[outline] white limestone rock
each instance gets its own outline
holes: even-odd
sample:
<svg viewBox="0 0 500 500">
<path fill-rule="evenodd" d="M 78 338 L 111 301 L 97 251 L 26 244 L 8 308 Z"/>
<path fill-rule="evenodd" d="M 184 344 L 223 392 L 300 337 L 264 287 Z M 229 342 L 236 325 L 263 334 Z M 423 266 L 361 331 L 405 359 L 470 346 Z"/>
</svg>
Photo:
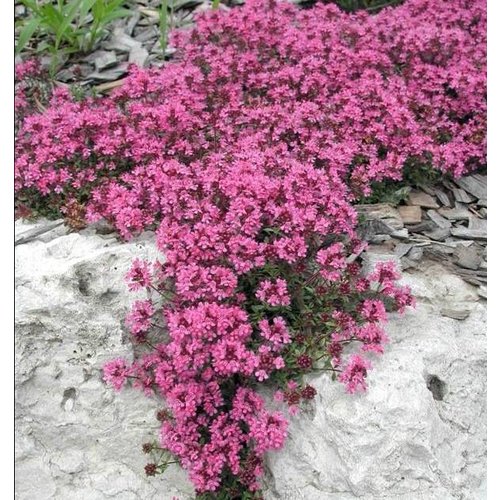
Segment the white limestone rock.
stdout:
<svg viewBox="0 0 500 500">
<path fill-rule="evenodd" d="M 436 264 L 422 262 L 421 269 L 405 273 L 404 277 L 418 299 L 417 309 L 402 316 L 392 315 L 387 328 L 392 341 L 384 355 L 375 359 L 367 394 L 349 395 L 326 375 L 310 378 L 319 393 L 309 409 L 292 420 L 289 439 L 284 450 L 269 455 L 265 500 L 349 500 L 353 499 L 436 500 L 485 498 L 486 456 L 486 302 L 479 298 L 474 288 Z M 146 478 L 142 469 L 148 458 L 140 450 L 141 443 L 156 438 L 155 416 L 158 404 L 135 390 L 125 388 L 119 395 L 101 382 L 102 363 L 119 356 L 131 359 L 133 352 L 122 319 L 135 296 L 127 291 L 123 278 L 134 257 L 154 258 L 157 254 L 151 233 L 125 244 L 112 235 L 101 236 L 90 228 L 81 233 L 49 232 L 39 239 L 16 247 L 16 496 L 19 500 L 68 499 L 170 500 L 174 495 L 181 500 L 193 499 L 193 490 L 184 472 L 174 466 L 162 477 Z M 460 321 L 440 315 L 443 308 L 471 310 L 469 317 Z M 15 232 L 22 233 L 34 226 L 17 222 Z"/>
<path fill-rule="evenodd" d="M 479 300 L 474 288 L 436 264 L 424 261 L 421 271 L 405 273 L 403 281 L 411 286 L 418 303 L 416 310 L 410 310 L 402 316 L 392 314 L 386 329 L 391 339 L 384 356 L 374 358 L 373 368 L 368 377 L 369 386 L 366 394 L 346 395 L 344 388 L 324 374 L 309 380 L 319 392 L 310 410 L 292 420 L 289 439 L 284 449 L 269 456 L 268 500 L 325 500 L 378 499 L 415 500 L 486 499 L 485 481 L 486 475 L 486 303 Z M 441 316 L 440 307 L 468 307 L 472 312 L 467 319 L 460 321 Z"/>
<path fill-rule="evenodd" d="M 119 242 L 116 235 L 98 236 L 89 229 L 79 234 L 55 235 L 51 241 L 35 241 L 16 247 L 16 495 L 19 500 L 67 499 L 96 500 L 111 498 L 122 500 L 189 498 L 193 490 L 184 472 L 175 465 L 161 477 L 147 478 L 143 472 L 148 457 L 141 452 L 141 443 L 157 438 L 155 414 L 160 405 L 136 390 L 129 389 L 117 394 L 102 382 L 102 365 L 108 360 L 121 356 L 131 360 L 133 354 L 123 322 L 128 307 L 137 296 L 127 291 L 124 277 L 134 257 L 153 258 L 157 255 L 152 233 L 128 243 Z M 23 233 L 31 225 L 16 223 L 16 232 Z"/>
</svg>

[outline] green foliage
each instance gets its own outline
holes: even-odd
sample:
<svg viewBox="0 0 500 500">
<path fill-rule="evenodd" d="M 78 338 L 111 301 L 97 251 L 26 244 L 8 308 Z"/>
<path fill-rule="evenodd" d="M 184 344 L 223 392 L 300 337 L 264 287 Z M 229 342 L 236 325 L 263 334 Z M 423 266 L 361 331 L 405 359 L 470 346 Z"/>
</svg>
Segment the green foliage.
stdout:
<svg viewBox="0 0 500 500">
<path fill-rule="evenodd" d="M 161 0 L 160 15 L 159 21 L 160 33 L 160 44 L 163 55 L 164 58 L 167 46 L 168 30 L 168 21 L 169 3 L 171 4 L 174 0 Z M 174 9 L 170 8 L 170 25 L 172 25 L 173 15 L 173 10 Z"/>
<path fill-rule="evenodd" d="M 36 52 L 48 51 L 53 57 L 52 71 L 56 69 L 60 54 L 69 54 L 77 52 L 89 52 L 94 48 L 97 42 L 106 33 L 106 29 L 113 20 L 129 16 L 132 12 L 124 7 L 125 0 L 57 0 L 45 2 L 37 0 L 21 0 L 28 13 L 27 19 L 17 23 L 20 29 L 16 47 L 16 55 L 25 50 L 32 40 L 36 38 Z"/>
<path fill-rule="evenodd" d="M 15 204 L 16 211 L 22 207 L 29 207 L 29 215 L 26 215 L 25 218 L 35 220 L 40 217 L 44 217 L 50 220 L 56 220 L 61 217 L 61 213 L 58 207 L 60 206 L 61 200 L 61 196 L 57 194 L 53 194 L 45 196 L 40 195 L 38 191 L 34 189 L 28 189 L 21 195 L 16 195 Z"/>
<path fill-rule="evenodd" d="M 370 196 L 360 198 L 359 203 L 387 203 L 397 205 L 406 200 L 412 187 L 428 186 L 435 185 L 444 178 L 444 174 L 433 168 L 431 162 L 423 163 L 421 161 L 409 159 L 406 163 L 403 169 L 402 181 L 389 180 L 373 183 Z"/>
</svg>

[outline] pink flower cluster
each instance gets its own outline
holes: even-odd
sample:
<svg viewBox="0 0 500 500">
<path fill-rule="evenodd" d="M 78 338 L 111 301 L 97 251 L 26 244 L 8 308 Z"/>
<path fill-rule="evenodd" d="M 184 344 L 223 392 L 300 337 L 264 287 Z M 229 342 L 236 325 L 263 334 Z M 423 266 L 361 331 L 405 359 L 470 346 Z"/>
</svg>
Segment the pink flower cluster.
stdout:
<svg viewBox="0 0 500 500">
<path fill-rule="evenodd" d="M 346 14 L 331 4 L 301 10 L 289 3 L 272 0 L 252 0 L 228 13 L 217 11 L 200 16 L 194 29 L 174 34 L 179 56 L 161 69 L 133 70 L 123 86 L 107 97 L 74 101 L 66 91 L 58 89 L 45 113 L 23 116 L 16 146 L 16 188 L 20 194 L 68 206 L 76 202 L 86 206 L 88 221 L 107 218 L 125 238 L 153 227 L 163 259 L 155 264 L 135 260 L 126 278 L 131 291 L 146 290 L 148 297 L 135 303 L 126 321 L 135 339 L 154 348 L 129 364 L 120 358 L 104 366 L 104 381 L 121 390 L 127 378 L 147 394 L 160 394 L 169 410 L 161 427 L 161 446 L 170 452 L 188 472 L 199 493 L 224 488 L 223 478 L 234 477 L 233 486 L 258 490 L 265 452 L 283 446 L 288 423 L 281 413 L 268 411 L 255 389 L 257 382 L 280 380 L 283 399 L 295 414 L 299 401 L 314 398 L 314 388 L 300 389 L 294 379 L 313 369 L 318 359 L 309 350 L 320 347 L 348 391 L 364 390 L 370 362 L 359 354 L 364 351 L 381 352 L 387 339 L 381 326 L 389 306 L 401 310 L 414 303 L 408 290 L 395 285 L 398 275 L 392 265 L 381 265 L 370 275 L 362 278 L 359 266 L 348 258 L 362 245 L 355 237 L 356 213 L 352 205 L 357 195 L 369 193 L 372 181 L 399 179 L 408 161 L 430 164 L 457 177 L 485 162 L 486 83 L 485 72 L 485 0 L 411 0 L 370 17 L 367 13 Z M 346 344 L 360 345 L 361 350 L 346 357 Z"/>
<path fill-rule="evenodd" d="M 268 378 L 268 373 L 284 366 L 282 358 L 277 354 L 289 339 L 284 322 L 277 317 L 271 325 L 262 323 L 262 343 L 256 353 L 248 345 L 253 330 L 245 311 L 238 307 L 200 301 L 196 306 L 175 309 L 164 308 L 164 317 L 169 342 L 157 344 L 153 352 L 128 365 L 121 359 L 109 362 L 104 368 L 104 380 L 120 390 L 128 376 L 134 381 L 134 385 L 150 393 L 153 388 L 164 397 L 172 415 L 162 424 L 160 444 L 176 456 L 182 466 L 189 472 L 191 480 L 199 491 L 213 491 L 220 487 L 222 474 L 227 467 L 235 476 L 246 470 L 247 486 L 251 491 L 258 488 L 257 478 L 264 472 L 261 463 L 265 451 L 282 447 L 286 435 L 287 421 L 278 413 L 270 413 L 264 409 L 264 401 L 252 389 L 234 385 L 233 376 Z M 151 301 L 136 301 L 129 316 L 131 332 L 136 335 L 151 329 L 150 314 Z M 259 467 L 253 466 L 249 474 L 247 462 L 240 457 L 243 448 L 250 448 L 255 459 L 259 460 Z M 144 265 L 136 260 L 128 277 L 142 276 Z M 249 428 L 243 433 L 242 422 Z"/>
<path fill-rule="evenodd" d="M 485 0 L 454 0 L 450 2 L 411 0 L 373 16 L 364 13 L 346 14 L 330 3 L 302 11 L 285 2 L 250 0 L 242 9 L 201 15 L 195 29 L 175 35 L 180 57 L 160 70 L 134 70 L 125 85 L 108 98 L 75 102 L 61 89 L 46 113 L 25 118 L 17 140 L 16 183 L 18 189 L 35 189 L 43 195 L 62 192 L 66 201 L 83 190 L 90 190 L 89 218 L 109 217 L 126 237 L 166 218 L 160 240 L 165 244 L 177 259 L 193 244 L 207 256 L 223 244 L 234 268 L 245 273 L 249 265 L 258 265 L 266 251 L 292 262 L 305 254 L 308 244 L 303 235 L 311 230 L 326 235 L 335 220 L 336 232 L 349 231 L 353 221 L 350 191 L 369 193 L 371 181 L 401 178 L 403 165 L 411 158 L 458 176 L 485 162 L 486 85 Z M 257 237 L 267 219 L 283 230 L 272 245 L 260 245 Z M 22 68 L 18 72 L 22 77 L 28 69 Z M 206 215 L 201 221 L 199 209 Z"/>
<path fill-rule="evenodd" d="M 287 284 L 285 280 L 278 278 L 274 283 L 268 280 L 263 280 L 259 286 L 256 293 L 256 297 L 262 301 L 267 303 L 272 306 L 286 306 L 290 305 L 290 298 L 287 289 Z"/>
</svg>

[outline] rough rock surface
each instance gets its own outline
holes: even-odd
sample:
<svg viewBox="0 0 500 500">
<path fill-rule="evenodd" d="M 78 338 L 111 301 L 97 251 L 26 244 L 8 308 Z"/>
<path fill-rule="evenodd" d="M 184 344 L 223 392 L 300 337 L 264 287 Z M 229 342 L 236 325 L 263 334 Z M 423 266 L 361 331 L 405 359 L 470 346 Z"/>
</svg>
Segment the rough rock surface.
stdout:
<svg viewBox="0 0 500 500">
<path fill-rule="evenodd" d="M 423 262 L 422 271 L 405 271 L 403 280 L 411 286 L 419 305 L 402 316 L 392 315 L 386 328 L 391 340 L 384 355 L 377 359 L 368 377 L 369 388 L 366 394 L 348 396 L 339 384 L 333 384 L 326 374 L 311 380 L 319 394 L 311 411 L 292 421 L 287 446 L 278 454 L 270 455 L 269 464 L 271 470 L 269 499 L 318 500 L 384 499 L 403 500 L 446 500 L 451 499 L 478 500 L 486 497 L 486 307 L 474 288 L 435 263 Z M 466 309 L 472 311 L 465 320 L 457 320 L 441 316 L 440 308 Z"/>
<path fill-rule="evenodd" d="M 319 394 L 311 407 L 293 420 L 287 445 L 281 452 L 269 455 L 266 500 L 349 500 L 353 499 L 434 500 L 486 498 L 486 302 L 478 297 L 477 289 L 433 262 L 422 261 L 420 268 L 406 271 L 403 280 L 411 285 L 418 301 L 417 309 L 402 316 L 392 315 L 387 328 L 392 341 L 385 355 L 375 360 L 366 395 L 349 395 L 326 375 L 312 378 Z M 170 500 L 174 495 L 183 500 L 193 499 L 193 490 L 182 471 L 174 466 L 163 476 L 146 479 L 142 469 L 147 460 L 140 450 L 141 443 L 155 437 L 152 425 L 157 405 L 135 390 L 127 389 L 117 394 L 102 384 L 100 368 L 106 360 L 119 356 L 132 358 L 132 350 L 122 320 L 134 296 L 127 292 L 123 279 L 133 256 L 152 257 L 156 255 L 152 234 L 124 244 L 113 235 L 98 235 L 90 228 L 78 234 L 60 230 L 43 234 L 43 238 L 16 247 L 16 498 L 20 500 L 67 499 Z M 458 320 L 440 315 L 443 309 L 471 311 L 467 319 Z M 17 222 L 15 231 L 21 233 L 34 226 Z"/>
<path fill-rule="evenodd" d="M 56 235 L 51 241 L 36 241 L 17 246 L 16 251 L 16 495 L 17 500 L 73 499 L 98 500 L 113 498 L 121 500 L 188 498 L 192 489 L 183 471 L 172 467 L 165 476 L 147 479 L 143 471 L 148 457 L 141 452 L 141 444 L 157 437 L 152 425 L 159 405 L 136 390 L 124 390 L 118 395 L 101 381 L 101 367 L 107 360 L 121 356 L 132 359 L 132 349 L 122 321 L 134 297 L 127 289 L 123 278 L 134 257 L 153 258 L 156 254 L 152 233 L 130 243 L 120 243 L 114 235 L 100 236 L 87 230 L 78 234 Z M 32 225 L 17 223 L 16 232 L 22 233 Z"/>
</svg>

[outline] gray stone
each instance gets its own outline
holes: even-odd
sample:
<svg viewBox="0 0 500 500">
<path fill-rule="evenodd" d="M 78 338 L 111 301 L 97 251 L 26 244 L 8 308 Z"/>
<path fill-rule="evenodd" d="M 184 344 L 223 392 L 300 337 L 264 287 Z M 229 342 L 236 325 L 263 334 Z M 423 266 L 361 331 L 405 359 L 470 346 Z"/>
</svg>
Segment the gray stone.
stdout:
<svg viewBox="0 0 500 500">
<path fill-rule="evenodd" d="M 134 36 L 134 39 L 142 43 L 149 41 L 158 37 L 158 30 L 153 25 L 152 27 L 137 29 L 138 33 Z"/>
<path fill-rule="evenodd" d="M 462 220 L 468 220 L 472 214 L 466 209 L 460 208 L 452 208 L 454 209 L 446 208 L 442 208 L 438 210 L 439 214 L 443 216 L 449 220 L 455 221 Z"/>
<path fill-rule="evenodd" d="M 367 238 L 365 238 L 368 242 L 376 244 L 381 244 L 387 242 L 391 240 L 391 237 L 387 234 L 375 234 L 373 235 L 372 235 Z"/>
<path fill-rule="evenodd" d="M 429 238 L 436 241 L 444 241 L 450 234 L 450 229 L 446 228 L 437 228 L 431 231 L 425 231 L 423 234 Z"/>
<path fill-rule="evenodd" d="M 451 207 L 451 203 L 449 198 L 447 194 L 441 190 L 437 189 L 435 191 L 436 196 L 442 205 L 446 207 Z"/>
<path fill-rule="evenodd" d="M 439 228 L 444 229 L 448 229 L 452 226 L 451 222 L 439 214 L 437 211 L 433 210 L 427 210 L 427 215 Z"/>
<path fill-rule="evenodd" d="M 477 175 L 468 176 L 460 178 L 455 180 L 455 183 L 463 189 L 474 196 L 475 198 L 487 200 L 487 188 L 486 177 L 476 174 Z"/>
<path fill-rule="evenodd" d="M 448 258 L 449 255 L 453 255 L 454 251 L 455 250 L 451 247 L 447 245 L 437 244 L 438 243 L 434 243 L 428 247 L 425 248 L 426 255 L 431 255 L 436 256 L 442 258 Z"/>
<path fill-rule="evenodd" d="M 417 224 L 421 222 L 422 218 L 422 209 L 418 206 L 401 206 L 397 208 L 401 218 L 405 224 Z"/>
<path fill-rule="evenodd" d="M 487 299 L 487 287 L 482 285 L 481 285 L 478 290 L 478 295 L 481 297 L 485 299 Z"/>
<path fill-rule="evenodd" d="M 418 263 L 406 257 L 402 257 L 400 261 L 400 266 L 402 271 L 404 271 L 408 269 L 414 268 L 419 265 L 418 264 Z"/>
<path fill-rule="evenodd" d="M 454 250 L 454 255 L 457 259 L 456 263 L 461 267 L 472 270 L 478 270 L 482 260 L 482 258 L 477 247 L 474 245 L 467 247 L 460 245 Z"/>
<path fill-rule="evenodd" d="M 35 240 L 38 240 L 46 242 L 68 232 L 69 228 L 64 225 L 64 221 L 61 219 L 54 221 L 50 221 L 43 219 L 35 224 L 23 224 L 22 220 L 16 222 L 15 246 L 25 244 Z"/>
<path fill-rule="evenodd" d="M 118 59 L 116 53 L 113 51 L 100 51 L 93 59 L 94 64 L 97 71 L 101 72 L 106 69 L 108 69 L 118 64 Z"/>
<path fill-rule="evenodd" d="M 473 285 L 477 287 L 479 287 L 483 285 L 483 281 L 482 281 L 476 277 L 472 276 L 461 276 L 465 282 Z"/>
<path fill-rule="evenodd" d="M 383 203 L 377 204 L 366 204 L 354 205 L 359 214 L 363 216 L 367 220 L 380 220 L 395 230 L 403 229 L 404 224 L 397 210 L 389 204 Z"/>
<path fill-rule="evenodd" d="M 473 270 L 462 268 L 457 267 L 455 270 L 456 274 L 466 281 L 466 282 L 471 283 L 477 286 L 480 286 L 487 283 L 487 272 L 480 270 Z"/>
<path fill-rule="evenodd" d="M 415 261 L 420 261 L 422 258 L 424 254 L 424 249 L 420 246 L 414 246 L 410 251 L 407 256 L 410 260 Z"/>
<path fill-rule="evenodd" d="M 117 28 L 113 32 L 112 36 L 109 40 L 102 43 L 103 48 L 109 50 L 116 50 L 122 52 L 129 52 L 134 47 L 140 46 L 142 42 L 135 40 L 125 33 L 123 29 Z"/>
<path fill-rule="evenodd" d="M 413 244 L 401 243 L 400 243 L 395 247 L 394 251 L 395 255 L 399 257 L 400 258 L 404 256 L 410 252 L 410 251 L 414 246 Z"/>
<path fill-rule="evenodd" d="M 432 196 L 435 196 L 435 190 L 433 186 L 422 184 L 418 184 L 415 186 L 419 189 Z"/>
<path fill-rule="evenodd" d="M 472 202 L 476 199 L 471 197 L 467 194 L 467 192 L 462 189 L 453 189 L 453 193 L 456 201 L 463 203 L 470 203 Z"/>
<path fill-rule="evenodd" d="M 135 46 L 130 50 L 129 57 L 129 63 L 133 63 L 140 67 L 144 67 L 148 58 L 148 51 L 144 47 L 140 46 Z"/>
<path fill-rule="evenodd" d="M 439 208 L 439 204 L 435 200 L 433 197 L 428 194 L 421 191 L 413 191 L 409 193 L 408 200 L 408 204 L 411 205 L 418 206 L 426 208 Z"/>
<path fill-rule="evenodd" d="M 60 71 L 56 74 L 57 81 L 64 82 L 69 82 L 75 79 L 75 75 L 73 69 L 71 68 L 67 68 L 69 69 L 64 69 Z"/>
<path fill-rule="evenodd" d="M 474 240 L 487 240 L 487 234 L 485 230 L 476 229 L 478 230 L 461 227 L 451 228 L 450 233 L 457 238 L 461 238 L 469 240 L 473 239 Z"/>
<path fill-rule="evenodd" d="M 452 237 L 446 239 L 444 243 L 453 248 L 455 248 L 458 246 L 463 246 L 467 247 L 472 245 L 476 242 L 472 240 L 458 240 Z"/>
<path fill-rule="evenodd" d="M 468 309 L 457 309 L 443 308 L 440 313 L 444 316 L 454 319 L 462 321 L 466 319 L 470 316 L 471 311 Z"/>
<path fill-rule="evenodd" d="M 115 81 L 124 75 L 128 70 L 128 63 L 122 63 L 117 66 L 111 69 L 106 70 L 99 72 L 94 72 L 89 75 L 88 74 L 88 78 L 98 81 Z"/>
<path fill-rule="evenodd" d="M 472 230 L 487 232 L 487 220 L 476 217 L 470 217 L 469 220 L 468 228 Z"/>
<path fill-rule="evenodd" d="M 102 364 L 117 357 L 133 358 L 133 348 L 122 325 L 124 316 L 134 300 L 143 297 L 128 292 L 124 277 L 134 257 L 154 259 L 157 255 L 152 234 L 124 243 L 93 234 L 90 228 L 87 235 L 75 233 L 60 236 L 47 242 L 38 240 L 16 247 L 16 332 L 15 337 L 16 429 L 16 500 L 67 498 L 101 500 L 106 498 L 159 500 L 176 496 L 183 500 L 193 498 L 193 489 L 184 472 L 177 466 L 171 466 L 165 475 L 150 480 L 143 475 L 147 456 L 141 452 L 141 443 L 157 438 L 155 414 L 160 405 L 156 398 L 147 398 L 137 390 L 129 389 L 116 393 L 102 382 Z M 15 229 L 18 235 L 33 228 L 32 224 L 18 222 Z"/>
<path fill-rule="evenodd" d="M 128 35 L 133 36 L 132 35 L 137 24 L 141 17 L 141 16 L 140 12 L 134 12 L 128 19 L 128 20 L 124 29 L 124 33 Z"/>
<path fill-rule="evenodd" d="M 423 220 L 420 224 L 412 225 L 408 225 L 407 227 L 410 232 L 415 233 L 419 233 L 425 231 L 429 231 L 435 229 L 435 225 L 433 222 L 428 220 Z"/>
<path fill-rule="evenodd" d="M 404 240 L 408 239 L 409 235 L 408 229 L 406 228 L 405 228 L 398 230 L 394 230 L 390 233 L 391 237 L 397 239 Z"/>
</svg>

